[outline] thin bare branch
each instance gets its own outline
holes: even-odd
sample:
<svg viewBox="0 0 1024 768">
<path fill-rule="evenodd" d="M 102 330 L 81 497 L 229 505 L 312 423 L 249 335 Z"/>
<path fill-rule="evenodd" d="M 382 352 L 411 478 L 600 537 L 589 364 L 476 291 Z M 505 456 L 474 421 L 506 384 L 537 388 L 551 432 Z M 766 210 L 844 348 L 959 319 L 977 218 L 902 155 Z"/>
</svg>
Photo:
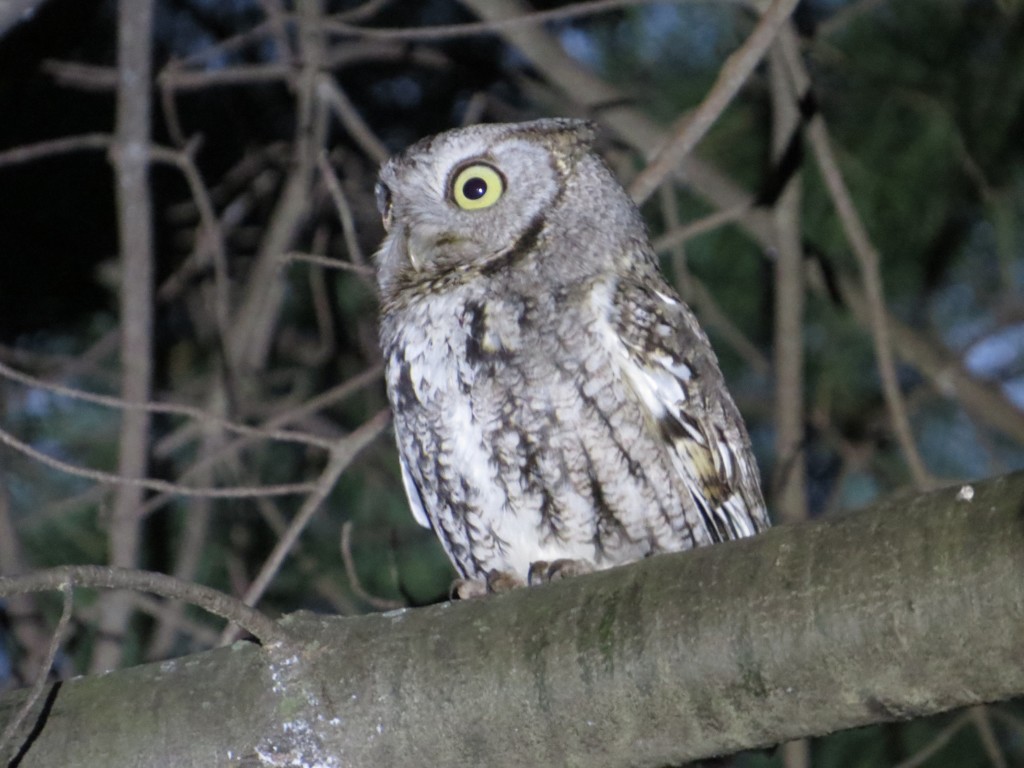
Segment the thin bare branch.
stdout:
<svg viewBox="0 0 1024 768">
<path fill-rule="evenodd" d="M 940 731 L 932 741 L 912 756 L 896 764 L 895 768 L 917 768 L 922 765 L 946 745 L 956 733 L 970 722 L 970 712 L 965 712 L 956 717 Z"/>
<path fill-rule="evenodd" d="M 332 404 L 342 401 L 355 392 L 377 380 L 382 374 L 382 366 L 378 364 L 359 374 L 293 408 L 276 412 L 263 426 L 269 430 L 303 419 Z M 202 458 L 182 473 L 179 480 L 190 480 L 212 464 L 233 458 L 238 452 L 254 442 L 257 436 L 245 436 L 228 444 L 213 454 Z M 143 514 L 150 514 L 176 496 L 172 489 L 147 501 L 143 508 Z M 312 490 L 313 486 L 302 484 L 303 492 Z M 260 494 L 255 494 L 253 498 L 259 498 Z"/>
<path fill-rule="evenodd" d="M 7 752 L 11 743 L 21 724 L 43 694 L 58 651 L 63 640 L 72 615 L 73 601 L 73 590 L 69 579 L 57 587 L 63 594 L 62 612 L 29 694 L 15 716 L 7 725 L 0 736 L 0 760 L 7 765 Z"/>
<path fill-rule="evenodd" d="M 82 90 L 106 92 L 115 90 L 118 82 L 118 76 L 116 67 L 96 65 L 73 61 L 64 61 L 50 59 L 42 61 L 41 70 L 54 77 L 55 81 L 60 85 L 74 87 Z"/>
<path fill-rule="evenodd" d="M 254 266 L 250 273 L 241 302 L 234 314 L 227 346 L 227 360 L 233 381 L 265 367 L 285 297 L 286 281 L 281 271 L 281 255 L 292 249 L 294 240 L 310 213 L 308 203 L 315 170 L 316 157 L 324 143 L 326 123 L 316 95 L 316 86 L 324 61 L 324 46 L 320 0 L 302 0 L 299 4 L 299 36 L 301 66 L 293 83 L 296 96 L 296 125 L 289 173 L 266 228 Z"/>
<path fill-rule="evenodd" d="M 369 594 L 361 584 L 351 551 L 351 536 L 353 525 L 350 520 L 344 522 L 341 529 L 341 536 L 340 547 L 344 566 L 349 585 L 356 596 L 379 610 L 392 610 L 404 607 L 404 602 L 382 598 Z"/>
<path fill-rule="evenodd" d="M 772 482 L 773 510 L 781 522 L 798 522 L 808 517 L 806 470 L 805 466 L 804 323 L 805 291 L 801 217 L 802 183 L 797 175 L 790 179 L 773 208 L 773 218 L 778 246 L 775 263 L 774 351 L 775 355 L 775 442 L 776 472 Z M 772 102 L 772 150 L 776 161 L 782 156 L 801 119 L 796 98 L 789 82 L 781 49 L 776 43 L 769 56 L 769 79 Z M 785 758 L 786 768 L 805 768 L 810 761 L 806 743 L 787 747 Z"/>
<path fill-rule="evenodd" d="M 728 106 L 763 58 L 782 26 L 789 18 L 797 4 L 797 0 L 773 0 L 743 45 L 730 55 L 720 70 L 714 84 L 697 109 L 680 119 L 672 130 L 671 137 L 660 148 L 652 161 L 633 181 L 628 190 L 638 204 L 648 199 L 668 175 L 676 171 L 684 157 L 690 153 Z"/>
<path fill-rule="evenodd" d="M 182 600 L 223 618 L 255 636 L 265 646 L 283 643 L 288 639 L 288 633 L 259 611 L 222 592 L 200 584 L 182 581 L 161 573 L 96 565 L 70 565 L 46 569 L 19 576 L 0 576 L 0 595 L 6 596 L 59 589 L 83 587 L 88 588 L 120 589 L 151 593 L 170 599 Z"/>
<path fill-rule="evenodd" d="M 357 109 L 332 76 L 322 75 L 318 78 L 316 87 L 318 96 L 328 106 L 351 137 L 368 156 L 379 163 L 387 159 L 391 153 L 372 131 Z"/>
<path fill-rule="evenodd" d="M 751 209 L 747 203 L 730 208 L 718 210 L 692 222 L 672 227 L 653 240 L 652 245 L 655 251 L 660 253 L 669 251 L 675 247 L 699 236 L 740 220 Z"/>
<path fill-rule="evenodd" d="M 376 272 L 372 267 L 355 264 L 335 258 L 321 255 L 297 252 L 285 253 L 285 262 L 299 261 L 309 263 L 329 269 L 351 272 L 365 278 L 372 278 Z"/>
<path fill-rule="evenodd" d="M 381 434 L 390 423 L 390 411 L 385 409 L 374 416 L 340 442 L 316 484 L 316 488 L 304 502 L 285 533 L 279 540 L 258 574 L 247 590 L 243 600 L 248 605 L 254 605 L 259 601 L 283 562 L 312 517 L 344 471 L 362 450 Z M 227 642 L 232 633 L 226 632 L 222 637 L 222 642 Z"/>
<path fill-rule="evenodd" d="M 196 420 L 204 427 L 215 426 L 236 434 L 285 442 L 296 443 L 331 450 L 334 443 L 307 433 L 289 430 L 254 427 L 237 423 L 200 408 L 181 404 L 152 402 L 148 403 L 133 403 L 119 397 L 103 395 L 42 380 L 26 374 L 0 362 L 0 376 L 32 388 L 42 389 L 60 396 L 123 411 L 139 410 L 147 412 L 182 416 Z"/>
<path fill-rule="evenodd" d="M 318 166 L 333 200 L 341 223 L 346 247 L 351 262 L 358 266 L 366 266 L 366 260 L 358 241 L 351 208 L 340 182 L 328 158 L 326 150 L 319 155 Z"/>
<path fill-rule="evenodd" d="M 125 477 L 115 473 L 80 467 L 50 456 L 25 443 L 4 430 L 0 428 L 0 442 L 30 458 L 60 472 L 90 480 L 115 486 L 129 486 L 140 489 L 164 492 L 172 496 L 220 498 L 248 498 L 262 496 L 274 496 L 304 494 L 316 489 L 317 485 L 313 483 L 299 483 L 262 486 L 249 486 L 206 488 L 189 487 L 176 483 L 153 479 Z"/>
<path fill-rule="evenodd" d="M 969 717 L 977 732 L 985 752 L 993 768 L 1007 768 L 1007 762 L 993 729 L 988 709 L 984 704 L 968 709 Z"/>
<path fill-rule="evenodd" d="M 121 281 L 118 293 L 119 303 L 121 396 L 129 402 L 149 402 L 153 377 L 154 278 L 155 266 L 152 203 L 149 186 L 151 101 L 152 31 L 156 0 L 121 0 L 118 6 L 118 79 L 115 139 L 109 151 L 115 177 Z M 107 531 L 109 564 L 130 569 L 138 564 L 142 533 L 139 512 L 144 488 L 132 482 L 117 484 Z M 123 637 L 132 609 L 122 595 L 108 594 L 101 597 L 97 640 L 89 667 L 93 673 L 120 667 Z M 131 482 L 147 477 L 151 421 L 149 413 L 143 410 L 122 411 L 118 445 L 118 476 Z"/>
<path fill-rule="evenodd" d="M 151 148 L 150 153 L 153 160 L 168 163 L 180 171 L 187 182 L 200 219 L 200 227 L 196 239 L 196 252 L 208 250 L 213 264 L 214 282 L 214 316 L 220 339 L 226 342 L 230 311 L 228 265 L 223 233 L 208 190 L 194 161 L 193 155 L 197 145 L 193 142 L 183 151 L 174 151 L 159 147 Z"/>
<path fill-rule="evenodd" d="M 413 28 L 382 28 L 362 27 L 347 23 L 350 19 L 338 15 L 325 19 L 325 29 L 336 34 L 363 37 L 373 39 L 416 41 L 435 41 L 478 36 L 505 30 L 536 26 L 546 23 L 582 18 L 625 8 L 653 4 L 665 0 L 589 0 L 554 9 L 526 13 L 510 18 L 492 21 L 449 25 L 428 26 Z M 680 3 L 689 3 L 695 0 L 674 0 Z"/>
<path fill-rule="evenodd" d="M 84 150 L 107 150 L 112 146 L 113 138 L 110 134 L 100 133 L 86 134 L 59 138 L 21 146 L 0 152 L 0 167 L 11 166 Z"/>
<path fill-rule="evenodd" d="M 838 164 L 824 119 L 820 113 L 812 117 L 807 128 L 807 135 L 814 156 L 836 210 L 842 228 L 860 267 L 864 291 L 870 312 L 869 325 L 875 348 L 884 397 L 892 419 L 892 428 L 917 486 L 926 489 L 935 485 L 918 451 L 899 384 L 890 333 L 880 270 L 880 255 L 871 240 L 857 210 Z M 804 95 L 810 86 L 810 79 L 799 53 L 795 29 L 787 28 L 780 37 L 781 49 L 795 92 Z"/>
</svg>

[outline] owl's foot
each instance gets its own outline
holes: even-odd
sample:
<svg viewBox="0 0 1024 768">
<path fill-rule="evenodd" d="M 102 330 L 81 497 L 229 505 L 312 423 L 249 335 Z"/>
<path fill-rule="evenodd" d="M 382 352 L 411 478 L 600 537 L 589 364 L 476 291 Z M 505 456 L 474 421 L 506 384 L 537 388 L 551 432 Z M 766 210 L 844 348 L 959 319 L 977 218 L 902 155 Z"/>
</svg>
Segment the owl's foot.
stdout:
<svg viewBox="0 0 1024 768">
<path fill-rule="evenodd" d="M 487 586 L 485 582 L 479 580 L 458 578 L 454 580 L 451 585 L 449 591 L 449 599 L 455 599 L 464 600 L 483 596 L 487 594 Z"/>
<path fill-rule="evenodd" d="M 514 573 L 509 571 L 500 571 L 496 569 L 492 569 L 487 575 L 487 591 L 494 594 L 507 592 L 526 585 L 522 579 Z"/>
<path fill-rule="evenodd" d="M 588 560 L 580 559 L 560 559 L 553 561 L 536 561 L 529 566 L 528 583 L 532 586 L 555 581 L 595 571 L 595 565 Z"/>
<path fill-rule="evenodd" d="M 481 597 L 487 594 L 495 594 L 507 592 L 513 589 L 525 586 L 523 580 L 513 572 L 493 569 L 486 576 L 486 580 L 462 579 L 456 579 L 449 590 L 450 597 L 456 597 L 460 599 L 467 599 Z"/>
</svg>

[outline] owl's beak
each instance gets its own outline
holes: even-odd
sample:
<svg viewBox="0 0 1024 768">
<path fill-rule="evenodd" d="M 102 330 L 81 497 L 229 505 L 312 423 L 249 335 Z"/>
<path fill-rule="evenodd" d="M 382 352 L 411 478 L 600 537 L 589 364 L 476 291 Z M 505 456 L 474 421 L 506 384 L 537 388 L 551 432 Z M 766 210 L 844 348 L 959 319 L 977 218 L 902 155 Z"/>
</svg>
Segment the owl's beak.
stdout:
<svg viewBox="0 0 1024 768">
<path fill-rule="evenodd" d="M 416 271 L 420 271 L 423 264 L 422 258 L 418 255 L 413 238 L 407 235 L 404 238 L 405 248 L 406 254 L 410 264 Z"/>
</svg>

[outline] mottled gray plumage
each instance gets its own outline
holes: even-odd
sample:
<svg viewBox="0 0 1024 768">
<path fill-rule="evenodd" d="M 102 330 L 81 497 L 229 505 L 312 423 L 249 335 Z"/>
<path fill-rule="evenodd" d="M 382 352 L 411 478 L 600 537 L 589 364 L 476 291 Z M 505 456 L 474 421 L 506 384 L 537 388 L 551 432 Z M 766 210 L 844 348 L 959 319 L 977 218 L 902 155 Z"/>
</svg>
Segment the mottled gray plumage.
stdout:
<svg viewBox="0 0 1024 768">
<path fill-rule="evenodd" d="M 382 302 L 381 336 L 404 483 L 416 520 L 433 528 L 466 584 L 497 588 L 625 563 L 656 553 L 679 550 L 754 534 L 768 525 L 749 439 L 706 337 L 690 311 L 661 276 L 642 219 L 620 184 L 591 148 L 593 126 L 583 121 L 549 119 L 520 124 L 479 125 L 425 138 L 383 165 L 377 197 L 388 233 L 377 255 Z"/>
</svg>

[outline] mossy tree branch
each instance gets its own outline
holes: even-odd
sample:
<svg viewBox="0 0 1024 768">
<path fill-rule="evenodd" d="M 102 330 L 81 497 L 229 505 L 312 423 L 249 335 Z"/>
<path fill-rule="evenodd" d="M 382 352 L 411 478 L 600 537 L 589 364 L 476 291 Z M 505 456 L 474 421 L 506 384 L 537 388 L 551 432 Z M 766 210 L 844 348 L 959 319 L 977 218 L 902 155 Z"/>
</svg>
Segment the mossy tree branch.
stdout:
<svg viewBox="0 0 1024 768">
<path fill-rule="evenodd" d="M 916 717 L 1024 693 L 1024 472 L 958 488 L 890 500 L 834 521 L 779 527 L 757 538 L 648 560 L 634 565 L 494 598 L 353 618 L 293 616 L 284 621 L 295 642 L 268 651 L 248 644 L 63 684 L 27 719 L 20 766 L 192 765 L 273 764 L 504 766 L 660 766 L 886 720 Z M 0 723 L 17 710 L 24 694 L 0 697 Z"/>
</svg>

